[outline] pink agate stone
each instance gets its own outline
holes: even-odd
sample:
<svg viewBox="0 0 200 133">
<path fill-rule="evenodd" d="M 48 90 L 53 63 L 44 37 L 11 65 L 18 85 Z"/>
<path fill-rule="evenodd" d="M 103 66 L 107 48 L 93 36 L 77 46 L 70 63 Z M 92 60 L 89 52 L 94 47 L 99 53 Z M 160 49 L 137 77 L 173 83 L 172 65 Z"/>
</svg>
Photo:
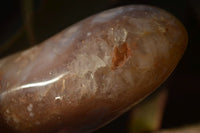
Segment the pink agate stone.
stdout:
<svg viewBox="0 0 200 133">
<path fill-rule="evenodd" d="M 70 133 L 80 133 L 92 131 L 104 125 L 117 117 L 126 111 L 161 85 L 171 73 L 183 55 L 187 42 L 187 32 L 181 23 L 173 16 L 165 11 L 155 7 L 140 5 L 131 5 L 105 11 L 85 19 L 59 33 L 40 44 L 29 49 L 4 58 L 0 60 L 0 118 L 16 131 L 41 133 L 48 132 L 56 132 L 58 131 Z"/>
</svg>

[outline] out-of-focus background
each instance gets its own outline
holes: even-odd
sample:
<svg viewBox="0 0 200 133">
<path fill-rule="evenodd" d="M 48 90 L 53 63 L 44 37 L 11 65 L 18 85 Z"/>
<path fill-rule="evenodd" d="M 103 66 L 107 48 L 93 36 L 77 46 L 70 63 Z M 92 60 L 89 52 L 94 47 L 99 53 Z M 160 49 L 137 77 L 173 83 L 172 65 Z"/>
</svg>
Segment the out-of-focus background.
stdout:
<svg viewBox="0 0 200 133">
<path fill-rule="evenodd" d="M 167 100 L 161 124 L 161 128 L 176 128 L 176 127 L 200 123 L 200 85 L 199 87 L 200 79 L 200 0 L 83 0 L 30 0 L 2 0 L 0 6 L 0 59 L 10 54 L 30 47 L 41 42 L 78 21 L 101 11 L 119 6 L 131 4 L 145 4 L 159 7 L 168 11 L 178 18 L 185 26 L 188 32 L 189 40 L 187 49 L 182 59 L 174 72 L 164 84 L 165 88 L 167 88 L 168 94 Z M 129 132 L 132 110 L 112 122 L 103 128 L 99 129 L 94 133 L 124 133 Z"/>
</svg>

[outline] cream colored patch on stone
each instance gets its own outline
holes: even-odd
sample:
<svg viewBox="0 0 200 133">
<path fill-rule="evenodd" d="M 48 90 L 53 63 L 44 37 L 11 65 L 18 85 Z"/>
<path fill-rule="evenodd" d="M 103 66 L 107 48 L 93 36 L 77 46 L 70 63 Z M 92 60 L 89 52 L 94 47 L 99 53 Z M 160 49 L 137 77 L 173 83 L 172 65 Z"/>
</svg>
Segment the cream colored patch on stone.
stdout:
<svg viewBox="0 0 200 133">
<path fill-rule="evenodd" d="M 32 117 L 34 116 L 34 113 L 31 112 L 30 114 L 29 112 L 29 116 Z"/>
<path fill-rule="evenodd" d="M 61 96 L 57 96 L 56 95 L 55 100 L 62 100 L 62 97 Z"/>
<path fill-rule="evenodd" d="M 29 104 L 27 107 L 27 109 L 30 113 L 32 111 L 33 105 L 34 104 Z"/>
<path fill-rule="evenodd" d="M 71 66 L 73 70 L 77 73 L 81 74 L 82 75 L 86 74 L 88 71 L 95 72 L 98 68 L 103 67 L 107 66 L 106 65 L 104 61 L 100 58 L 98 56 L 94 55 L 80 54 L 82 55 L 77 55 L 77 59 L 79 60 L 75 60 L 72 64 L 72 66 Z"/>
<path fill-rule="evenodd" d="M 80 27 L 76 25 L 75 27 L 75 25 L 73 26 L 68 29 L 65 29 L 68 31 L 64 34 L 67 36 L 70 35 L 68 36 L 75 34 L 77 31 L 78 33 L 79 28 Z"/>
<path fill-rule="evenodd" d="M 122 13 L 123 12 L 123 8 L 119 7 L 121 8 L 118 8 L 113 10 L 109 10 L 98 15 L 94 18 L 92 22 L 95 23 L 95 22 L 100 23 L 102 23 L 110 20 L 116 16 Z"/>
<path fill-rule="evenodd" d="M 9 114 L 10 114 L 10 110 L 8 109 L 6 109 L 6 113 Z"/>
<path fill-rule="evenodd" d="M 61 93 L 63 93 L 66 87 L 65 86 L 65 79 L 63 79 L 62 82 L 62 86 Z"/>
<path fill-rule="evenodd" d="M 108 33 L 109 38 L 114 40 L 114 42 L 118 45 L 119 45 L 123 43 L 127 40 L 128 32 L 125 28 L 113 28 L 113 27 L 109 29 L 107 35 Z"/>
<path fill-rule="evenodd" d="M 87 36 L 91 36 L 91 34 L 93 33 L 89 32 L 88 31 Z"/>
<path fill-rule="evenodd" d="M 61 98 L 62 97 L 59 96 L 55 97 L 55 100 L 60 100 Z"/>
</svg>

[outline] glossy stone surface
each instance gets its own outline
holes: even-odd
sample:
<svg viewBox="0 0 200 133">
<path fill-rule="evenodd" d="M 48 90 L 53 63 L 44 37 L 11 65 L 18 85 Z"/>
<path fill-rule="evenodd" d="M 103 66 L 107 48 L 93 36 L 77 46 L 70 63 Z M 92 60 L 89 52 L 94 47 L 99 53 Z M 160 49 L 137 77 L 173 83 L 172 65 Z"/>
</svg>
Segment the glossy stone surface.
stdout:
<svg viewBox="0 0 200 133">
<path fill-rule="evenodd" d="M 174 17 L 165 11 L 154 7 L 138 5 L 130 5 L 109 10 L 90 17 L 68 28 L 44 42 L 34 47 L 27 50 L 10 56 L 0 60 L 0 115 L 7 124 L 16 130 L 23 132 L 34 132 L 38 133 L 51 132 L 83 133 L 97 129 L 123 113 L 161 85 L 171 73 L 182 56 L 186 47 L 187 41 L 187 34 L 182 24 Z"/>
</svg>

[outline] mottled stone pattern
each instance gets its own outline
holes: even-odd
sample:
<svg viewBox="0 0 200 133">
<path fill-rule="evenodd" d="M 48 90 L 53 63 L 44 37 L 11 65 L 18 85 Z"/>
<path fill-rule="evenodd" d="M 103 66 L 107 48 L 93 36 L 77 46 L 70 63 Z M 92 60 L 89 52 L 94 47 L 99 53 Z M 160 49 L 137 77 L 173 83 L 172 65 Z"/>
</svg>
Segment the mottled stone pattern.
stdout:
<svg viewBox="0 0 200 133">
<path fill-rule="evenodd" d="M 116 8 L 106 11 L 90 17 L 68 28 L 42 43 L 30 49 L 10 56 L 0 60 L 0 114 L 8 125 L 19 131 L 26 132 L 54 132 L 59 130 L 71 133 L 86 132 L 100 127 L 118 116 L 127 110 L 155 89 L 168 77 L 175 67 L 183 54 L 187 43 L 187 35 L 186 31 L 180 22 L 174 17 L 168 13 L 160 9 L 154 7 L 139 5 L 135 5 Z"/>
</svg>

